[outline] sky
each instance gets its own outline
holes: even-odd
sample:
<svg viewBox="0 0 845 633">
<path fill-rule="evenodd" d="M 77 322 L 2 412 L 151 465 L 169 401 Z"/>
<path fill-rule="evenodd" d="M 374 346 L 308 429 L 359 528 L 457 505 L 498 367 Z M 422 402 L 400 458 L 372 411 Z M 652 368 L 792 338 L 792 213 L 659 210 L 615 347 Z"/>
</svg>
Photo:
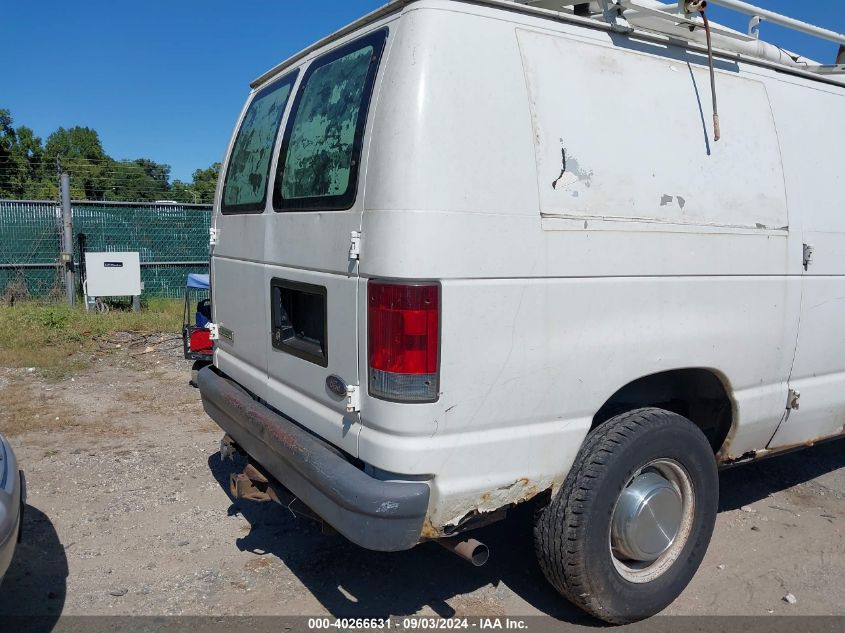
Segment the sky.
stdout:
<svg viewBox="0 0 845 633">
<path fill-rule="evenodd" d="M 57 127 L 88 126 L 98 131 L 106 153 L 117 159 L 149 158 L 172 166 L 171 177 L 189 181 L 193 171 L 221 160 L 234 123 L 248 93 L 250 81 L 303 47 L 383 4 L 385 0 L 181 0 L 133 2 L 117 0 L 80 0 L 73 2 L 50 0 L 2 0 L 0 15 L 0 108 L 10 109 L 17 125 L 27 125 L 44 139 Z M 759 6 L 845 33 L 845 13 L 841 9 L 843 0 L 756 0 Z M 828 64 L 833 62 L 838 47 L 771 25 L 763 24 L 762 38 Z M 744 31 L 748 22 L 745 18 L 711 5 L 711 19 Z"/>
</svg>

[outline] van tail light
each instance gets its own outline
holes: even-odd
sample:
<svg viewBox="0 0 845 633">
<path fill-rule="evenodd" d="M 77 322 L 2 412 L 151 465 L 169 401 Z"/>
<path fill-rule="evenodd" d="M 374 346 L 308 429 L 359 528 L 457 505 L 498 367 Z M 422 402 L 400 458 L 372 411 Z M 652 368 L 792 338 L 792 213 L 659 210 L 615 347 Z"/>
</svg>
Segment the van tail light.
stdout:
<svg viewBox="0 0 845 633">
<path fill-rule="evenodd" d="M 213 349 L 212 343 L 209 330 L 202 328 L 195 328 L 190 331 L 189 340 L 189 351 L 196 353 L 212 354 Z"/>
<path fill-rule="evenodd" d="M 401 402 L 432 402 L 438 399 L 439 367 L 440 288 L 438 283 L 415 283 L 403 284 L 370 280 L 368 284 L 368 341 L 369 391 L 374 397 Z"/>
</svg>

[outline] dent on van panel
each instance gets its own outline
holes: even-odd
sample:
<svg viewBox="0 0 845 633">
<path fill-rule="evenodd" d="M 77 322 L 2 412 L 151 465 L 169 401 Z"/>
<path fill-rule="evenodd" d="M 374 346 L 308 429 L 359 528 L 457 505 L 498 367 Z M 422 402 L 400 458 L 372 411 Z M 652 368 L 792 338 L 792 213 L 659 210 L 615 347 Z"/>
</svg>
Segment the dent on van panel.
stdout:
<svg viewBox="0 0 845 633">
<path fill-rule="evenodd" d="M 559 174 L 552 184 L 553 189 L 563 189 L 579 182 L 588 188 L 592 185 L 593 171 L 583 169 L 575 156 L 571 155 L 567 158 L 567 151 L 565 147 L 561 147 L 561 170 Z M 573 190 L 572 195 L 577 197 L 578 192 Z M 565 144 L 562 138 L 560 139 L 561 145 Z"/>
<path fill-rule="evenodd" d="M 517 33 L 529 95 L 541 212 L 544 217 L 558 217 L 592 221 L 626 220 L 649 224 L 734 228 L 748 230 L 787 230 L 788 218 L 779 146 L 766 88 L 761 82 L 740 76 L 737 66 L 722 62 L 717 77 L 722 115 L 722 140 L 712 143 L 709 118 L 703 115 L 711 110 L 709 84 L 703 57 L 677 49 L 638 44 L 616 40 L 608 46 L 518 29 Z"/>
</svg>

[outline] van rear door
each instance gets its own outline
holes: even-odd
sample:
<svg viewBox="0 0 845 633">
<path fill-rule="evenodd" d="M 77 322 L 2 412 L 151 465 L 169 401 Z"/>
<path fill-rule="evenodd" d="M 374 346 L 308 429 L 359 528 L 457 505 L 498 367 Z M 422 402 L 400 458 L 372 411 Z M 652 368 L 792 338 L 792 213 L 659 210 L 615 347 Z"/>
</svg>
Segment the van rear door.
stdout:
<svg viewBox="0 0 845 633">
<path fill-rule="evenodd" d="M 359 277 L 352 237 L 361 229 L 363 192 L 359 190 L 362 157 L 372 94 L 387 33 L 386 29 L 379 29 L 335 48 L 313 59 L 304 70 L 286 122 L 273 184 L 272 203 L 264 236 L 264 289 L 268 306 L 269 334 L 265 342 L 268 367 L 267 403 L 352 455 L 357 455 L 358 415 L 347 412 L 347 386 L 353 392 L 360 383 L 358 368 L 358 325 Z"/>
<path fill-rule="evenodd" d="M 267 333 L 269 329 L 266 314 L 264 272 L 264 239 L 267 221 L 266 206 L 271 183 L 271 164 L 273 149 L 287 105 L 292 96 L 298 73 L 295 69 L 252 94 L 242 115 L 239 127 L 232 143 L 223 178 L 214 225 L 216 236 L 211 265 L 214 318 L 221 335 L 216 347 L 215 362 L 220 369 L 258 396 L 265 397 L 267 386 Z"/>
</svg>

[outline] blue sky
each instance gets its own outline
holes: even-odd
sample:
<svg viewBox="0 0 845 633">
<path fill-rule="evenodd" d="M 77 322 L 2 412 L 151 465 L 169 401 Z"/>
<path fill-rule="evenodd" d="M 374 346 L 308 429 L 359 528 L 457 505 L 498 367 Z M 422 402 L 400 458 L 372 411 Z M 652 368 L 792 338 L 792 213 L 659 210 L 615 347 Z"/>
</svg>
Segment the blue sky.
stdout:
<svg viewBox="0 0 845 633">
<path fill-rule="evenodd" d="M 172 176 L 188 181 L 193 170 L 220 160 L 233 125 L 253 78 L 306 45 L 380 5 L 385 0 L 323 0 L 319 2 L 296 0 L 203 0 L 150 0 L 130 3 L 118 0 L 83 0 L 75 3 L 50 0 L 5 0 L 0 25 L 0 106 L 11 109 L 17 125 L 27 125 L 44 138 L 58 126 L 86 125 L 99 131 L 106 152 L 117 159 L 149 158 L 172 166 Z M 758 0 L 758 5 L 841 32 L 845 31 L 845 17 L 841 0 Z M 838 47 L 764 24 L 763 38 L 828 63 L 833 61 Z M 745 20 L 712 6 L 711 19 L 745 30 Z"/>
</svg>

